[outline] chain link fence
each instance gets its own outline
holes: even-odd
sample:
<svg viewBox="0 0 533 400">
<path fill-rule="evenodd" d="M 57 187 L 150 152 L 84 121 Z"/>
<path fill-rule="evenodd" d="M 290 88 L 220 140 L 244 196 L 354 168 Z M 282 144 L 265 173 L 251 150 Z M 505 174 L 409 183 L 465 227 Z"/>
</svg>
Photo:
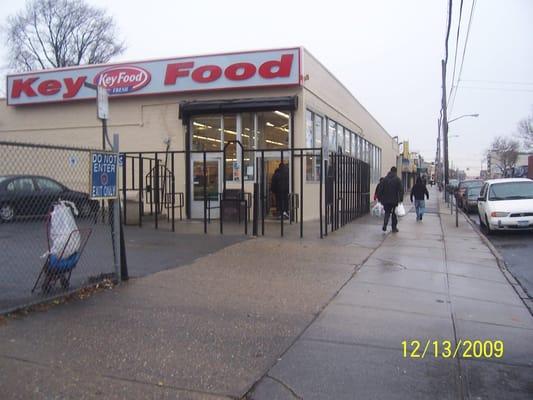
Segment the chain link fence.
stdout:
<svg viewBox="0 0 533 400">
<path fill-rule="evenodd" d="M 107 279 L 116 279 L 111 209 L 108 203 L 89 199 L 91 150 L 78 148 L 5 142 L 0 143 L 0 313 L 51 299 Z"/>
</svg>

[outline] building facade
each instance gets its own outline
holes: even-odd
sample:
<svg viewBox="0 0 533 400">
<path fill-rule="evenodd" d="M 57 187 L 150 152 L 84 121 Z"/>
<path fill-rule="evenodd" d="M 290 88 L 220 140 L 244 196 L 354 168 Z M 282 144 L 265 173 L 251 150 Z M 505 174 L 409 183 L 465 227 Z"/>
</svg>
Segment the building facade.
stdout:
<svg viewBox="0 0 533 400">
<path fill-rule="evenodd" d="M 7 76 L 7 99 L 0 107 L 0 140 L 102 148 L 102 126 L 96 115 L 94 84 L 106 88 L 109 98 L 108 132 L 120 135 L 120 150 L 126 152 L 147 152 L 184 151 L 176 159 L 176 190 L 185 194 L 188 218 L 200 218 L 203 209 L 201 196 L 197 196 L 197 172 L 203 151 L 208 151 L 210 190 L 218 193 L 223 186 L 238 187 L 244 182 L 246 191 L 251 191 L 253 183 L 258 180 L 257 161 L 262 149 L 267 162 L 265 171 L 268 183 L 282 159 L 291 169 L 290 192 L 301 185 L 306 199 L 318 198 L 321 162 L 315 150 L 305 157 L 302 172 L 293 155 L 304 149 L 322 149 L 325 160 L 330 152 L 341 152 L 364 161 L 370 165 L 371 190 L 391 166 L 396 165 L 398 145 L 381 125 L 333 75 L 305 48 L 293 48 L 185 57 L 170 59 L 88 66 L 33 72 Z M 304 220 L 318 218 L 318 201 L 309 201 L 304 211 Z M 300 172 L 305 182 L 299 182 Z M 135 200 L 135 193 L 127 193 Z"/>
</svg>

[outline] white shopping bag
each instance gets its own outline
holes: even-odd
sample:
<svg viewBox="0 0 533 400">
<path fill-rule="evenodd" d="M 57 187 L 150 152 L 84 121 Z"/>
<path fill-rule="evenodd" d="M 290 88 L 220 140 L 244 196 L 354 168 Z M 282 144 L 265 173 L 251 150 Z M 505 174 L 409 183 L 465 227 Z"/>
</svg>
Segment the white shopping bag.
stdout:
<svg viewBox="0 0 533 400">
<path fill-rule="evenodd" d="M 81 240 L 77 225 L 73 213 L 78 216 L 78 211 L 74 203 L 65 201 L 59 201 L 59 203 L 55 205 L 51 214 L 49 231 L 51 243 L 50 254 L 54 255 L 63 259 L 67 258 L 79 250 Z"/>
<path fill-rule="evenodd" d="M 371 214 L 376 217 L 380 217 L 384 215 L 384 209 L 383 205 L 379 202 L 378 202 L 372 207 Z"/>
<path fill-rule="evenodd" d="M 398 217 L 402 217 L 406 215 L 406 211 L 404 206 L 403 203 L 399 203 L 399 204 L 396 209 L 396 213 Z"/>
</svg>

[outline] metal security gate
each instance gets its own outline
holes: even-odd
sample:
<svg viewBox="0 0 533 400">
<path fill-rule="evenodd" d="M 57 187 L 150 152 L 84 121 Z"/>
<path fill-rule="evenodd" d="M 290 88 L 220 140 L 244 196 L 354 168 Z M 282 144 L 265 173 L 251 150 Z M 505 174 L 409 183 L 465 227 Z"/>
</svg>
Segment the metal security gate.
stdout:
<svg viewBox="0 0 533 400">
<path fill-rule="evenodd" d="M 278 225 L 280 236 L 284 236 L 287 226 L 297 224 L 299 236 L 303 238 L 304 228 L 303 216 L 305 203 L 316 202 L 318 206 L 319 234 L 323 237 L 323 193 L 324 181 L 321 168 L 319 178 L 310 184 L 318 188 L 316 197 L 304 197 L 304 188 L 307 184 L 305 172 L 307 158 L 322 160 L 322 148 L 264 149 L 244 149 L 239 141 L 229 141 L 223 150 L 190 151 L 182 150 L 127 152 L 121 154 L 121 190 L 124 201 L 122 211 L 125 224 L 143 226 L 146 222 L 158 229 L 163 227 L 161 223 L 166 222 L 166 227 L 174 233 L 176 229 L 176 217 L 203 221 L 203 231 L 208 234 L 208 227 L 217 224 L 219 233 L 224 233 L 224 225 L 228 222 L 236 222 L 243 227 L 243 234 L 249 234 L 249 224 L 254 235 L 264 235 L 266 225 L 273 228 Z M 286 200 L 287 216 L 281 214 L 275 221 L 267 214 L 270 207 L 269 194 L 269 180 L 265 172 L 274 160 L 290 167 L 290 189 Z M 226 153 L 229 145 L 237 146 L 247 163 L 240 167 L 240 175 L 229 184 L 232 179 L 226 170 L 227 159 L 232 158 Z M 211 178 L 220 175 L 220 182 L 216 185 Z M 244 181 L 244 173 L 248 175 Z M 251 170 L 251 175 L 245 172 Z"/>
<path fill-rule="evenodd" d="M 369 212 L 370 208 L 370 168 L 369 164 L 353 157 L 338 153 L 332 153 L 329 158 L 329 162 L 325 160 L 326 178 L 325 197 L 326 235 L 329 230 L 334 231 L 345 225 L 360 216 Z"/>
</svg>

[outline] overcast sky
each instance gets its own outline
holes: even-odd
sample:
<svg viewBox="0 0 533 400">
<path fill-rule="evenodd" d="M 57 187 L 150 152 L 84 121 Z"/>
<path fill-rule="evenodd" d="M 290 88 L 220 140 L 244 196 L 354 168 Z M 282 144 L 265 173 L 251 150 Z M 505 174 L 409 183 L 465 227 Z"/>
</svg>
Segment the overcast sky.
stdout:
<svg viewBox="0 0 533 400">
<path fill-rule="evenodd" d="M 91 4 L 106 8 L 114 17 L 128 49 L 117 61 L 139 60 L 152 58 L 303 45 L 351 90 L 358 99 L 391 134 L 410 141 L 410 149 L 420 151 L 427 160 L 434 161 L 441 94 L 441 59 L 443 55 L 448 0 L 425 0 L 277 1 L 168 1 L 85 0 Z M 465 118 L 450 124 L 450 139 L 450 161 L 474 175 L 478 173 L 484 151 L 495 136 L 515 134 L 517 122 L 533 112 L 533 0 L 477 0 L 475 8 L 459 86 L 449 120 L 463 114 L 480 113 L 479 118 Z M 457 82 L 471 8 L 473 0 L 464 0 L 455 82 Z M 455 38 L 460 0 L 455 0 L 450 48 L 448 88 L 451 84 L 455 47 Z M 23 2 L 18 0 L 1 0 L 0 21 L 23 7 Z M 3 42 L 0 63 L 6 73 L 7 56 Z"/>
</svg>

